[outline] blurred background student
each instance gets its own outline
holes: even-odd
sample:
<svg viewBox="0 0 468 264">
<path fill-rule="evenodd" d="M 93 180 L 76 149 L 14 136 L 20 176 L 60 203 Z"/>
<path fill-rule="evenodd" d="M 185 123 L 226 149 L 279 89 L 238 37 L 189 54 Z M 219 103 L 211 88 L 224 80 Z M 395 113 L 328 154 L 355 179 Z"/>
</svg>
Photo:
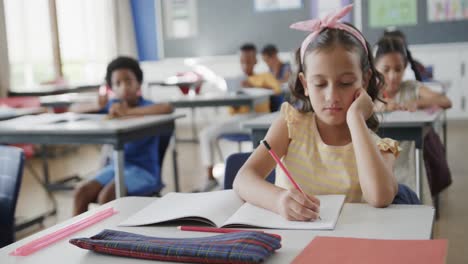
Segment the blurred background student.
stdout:
<svg viewBox="0 0 468 264">
<path fill-rule="evenodd" d="M 278 51 L 276 47 L 272 44 L 269 44 L 264 46 L 261 53 L 263 59 L 268 66 L 268 67 L 270 71 L 277 79 L 279 82 L 284 83 L 288 81 L 291 73 L 291 67 L 290 63 L 281 61 L 278 56 Z"/>
<path fill-rule="evenodd" d="M 394 28 L 389 28 L 384 31 L 382 38 L 385 37 L 395 38 L 401 40 L 404 46 L 406 52 L 406 56 L 408 63 L 408 67 L 405 68 L 404 77 L 402 77 L 406 80 L 429 81 L 433 79 L 433 73 L 426 68 L 422 63 L 415 59 L 414 59 L 412 54 L 408 47 L 407 40 L 406 42 L 406 37 L 403 32 Z"/>
</svg>

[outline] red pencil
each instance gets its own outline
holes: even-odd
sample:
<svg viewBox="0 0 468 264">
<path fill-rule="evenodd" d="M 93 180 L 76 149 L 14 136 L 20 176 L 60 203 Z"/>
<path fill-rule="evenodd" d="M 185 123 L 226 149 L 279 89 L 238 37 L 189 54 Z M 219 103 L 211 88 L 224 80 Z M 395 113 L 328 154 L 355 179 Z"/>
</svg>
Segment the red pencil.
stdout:
<svg viewBox="0 0 468 264">
<path fill-rule="evenodd" d="M 241 229 L 221 228 L 210 227 L 194 226 L 178 226 L 178 229 L 182 231 L 206 232 L 219 233 L 226 233 L 245 232 L 259 232 L 269 234 L 278 238 L 281 239 L 281 236 L 279 235 L 265 232 L 256 230 L 245 230 Z"/>
</svg>

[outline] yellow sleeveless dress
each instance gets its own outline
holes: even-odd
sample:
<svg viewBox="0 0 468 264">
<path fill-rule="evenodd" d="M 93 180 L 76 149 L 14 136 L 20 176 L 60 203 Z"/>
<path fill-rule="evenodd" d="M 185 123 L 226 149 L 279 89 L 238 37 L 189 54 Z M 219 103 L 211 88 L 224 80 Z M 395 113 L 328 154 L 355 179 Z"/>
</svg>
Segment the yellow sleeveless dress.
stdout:
<svg viewBox="0 0 468 264">
<path fill-rule="evenodd" d="M 296 181 L 306 193 L 313 195 L 338 194 L 346 194 L 346 202 L 363 202 L 362 196 L 362 192 L 359 181 L 355 154 L 352 143 L 342 146 L 333 146 L 327 145 L 322 141 L 316 125 L 315 114 L 311 112 L 307 113 L 301 113 L 288 103 L 283 103 L 280 114 L 286 120 L 290 142 L 286 155 L 281 159 Z M 382 139 L 372 132 L 371 133 L 379 149 L 383 151 L 391 151 L 396 157 L 399 151 L 398 142 L 388 138 Z M 276 177 L 275 184 L 281 187 L 289 189 L 293 187 L 282 170 L 278 167 L 276 170 Z"/>
</svg>

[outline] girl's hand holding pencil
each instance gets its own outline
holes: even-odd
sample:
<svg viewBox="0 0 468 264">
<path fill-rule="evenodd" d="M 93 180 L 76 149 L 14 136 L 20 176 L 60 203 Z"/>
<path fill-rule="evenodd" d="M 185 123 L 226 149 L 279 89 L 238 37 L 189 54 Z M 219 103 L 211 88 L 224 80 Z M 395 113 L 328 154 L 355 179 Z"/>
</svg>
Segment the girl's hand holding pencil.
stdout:
<svg viewBox="0 0 468 264">
<path fill-rule="evenodd" d="M 279 200 L 277 211 L 280 215 L 287 219 L 291 221 L 314 221 L 319 219 L 320 201 L 313 196 L 301 193 L 299 190 L 293 188 L 289 190 L 283 190 L 280 195 Z"/>
<path fill-rule="evenodd" d="M 279 198 L 277 213 L 289 220 L 294 221 L 314 221 L 318 219 L 320 220 L 319 212 L 320 208 L 320 201 L 315 197 L 311 195 L 307 195 L 296 182 L 293 178 L 291 174 L 273 150 L 266 140 L 262 140 L 261 143 L 265 146 L 272 157 L 280 167 L 288 178 L 294 187 L 293 189 L 287 190 L 283 190 Z"/>
</svg>

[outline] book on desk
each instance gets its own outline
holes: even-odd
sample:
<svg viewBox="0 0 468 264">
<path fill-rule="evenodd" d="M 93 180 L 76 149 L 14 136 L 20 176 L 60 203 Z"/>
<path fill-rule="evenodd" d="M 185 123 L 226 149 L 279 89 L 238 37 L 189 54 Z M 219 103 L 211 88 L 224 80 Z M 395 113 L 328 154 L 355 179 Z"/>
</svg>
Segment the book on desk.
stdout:
<svg viewBox="0 0 468 264">
<path fill-rule="evenodd" d="M 246 227 L 280 229 L 326 229 L 330 230 L 334 229 L 346 196 L 342 195 L 320 195 L 316 197 L 321 201 L 320 215 L 321 219 L 313 222 L 288 221 L 281 216 L 272 212 L 245 202 L 232 190 L 219 191 L 202 193 L 170 193 L 156 200 L 149 205 L 120 224 L 120 226 L 139 226 L 157 224 L 169 224 L 174 221 L 194 221 L 200 223 L 218 227 Z"/>
</svg>

